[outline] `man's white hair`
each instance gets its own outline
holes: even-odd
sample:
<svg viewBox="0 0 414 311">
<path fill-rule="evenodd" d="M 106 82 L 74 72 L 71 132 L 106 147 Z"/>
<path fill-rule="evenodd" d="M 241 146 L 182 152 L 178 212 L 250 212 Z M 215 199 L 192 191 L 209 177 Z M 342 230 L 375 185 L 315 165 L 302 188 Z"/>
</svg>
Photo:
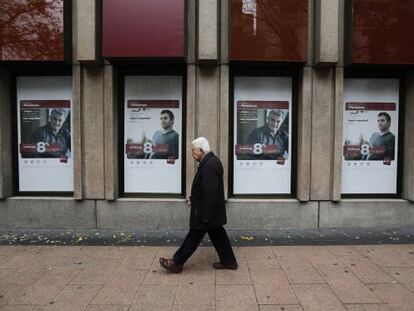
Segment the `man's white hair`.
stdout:
<svg viewBox="0 0 414 311">
<path fill-rule="evenodd" d="M 199 137 L 191 142 L 192 147 L 201 149 L 206 155 L 209 151 L 210 153 L 210 148 L 208 140 L 204 137 Z"/>
</svg>

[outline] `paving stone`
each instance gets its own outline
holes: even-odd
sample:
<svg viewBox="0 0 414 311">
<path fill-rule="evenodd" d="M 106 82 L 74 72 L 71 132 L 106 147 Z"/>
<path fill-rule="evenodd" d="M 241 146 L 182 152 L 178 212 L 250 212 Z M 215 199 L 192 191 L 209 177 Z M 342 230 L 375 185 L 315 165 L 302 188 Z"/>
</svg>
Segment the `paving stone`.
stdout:
<svg viewBox="0 0 414 311">
<path fill-rule="evenodd" d="M 20 295 L 11 301 L 11 304 L 28 304 L 39 305 L 48 304 L 54 297 L 58 295 L 63 288 L 80 272 L 80 269 L 76 267 L 66 267 L 62 268 L 52 268 L 44 275 L 37 281 L 31 285 L 24 288 L 24 290 L 20 290 Z"/>
<path fill-rule="evenodd" d="M 394 254 L 399 257 L 403 260 L 408 263 L 410 267 L 414 267 L 414 249 L 412 249 L 411 250 L 410 245 L 387 245 L 388 249 Z"/>
<path fill-rule="evenodd" d="M 216 309 L 214 305 L 213 306 L 209 305 L 182 305 L 174 304 L 172 311 L 215 311 Z"/>
<path fill-rule="evenodd" d="M 279 269 L 281 268 L 275 257 L 271 256 L 269 256 L 265 259 L 253 259 L 247 258 L 247 260 L 248 266 L 250 271 L 254 272 L 262 270 L 273 269 Z"/>
<path fill-rule="evenodd" d="M 129 307 L 129 305 L 122 306 L 112 305 L 90 305 L 84 310 L 87 311 L 128 311 Z"/>
<path fill-rule="evenodd" d="M 91 304 L 100 304 L 127 305 L 131 303 L 137 292 L 145 276 L 146 276 L 147 270 L 141 270 L 131 269 L 128 267 L 122 266 L 117 270 L 115 271 L 102 288 L 93 300 Z"/>
<path fill-rule="evenodd" d="M 48 302 L 47 311 L 59 311 L 63 310 L 68 311 L 73 311 L 84 310 L 89 303 L 100 289 L 102 285 L 68 285 L 58 295 Z"/>
<path fill-rule="evenodd" d="M 252 281 L 250 273 L 248 269 L 246 260 L 247 259 L 241 258 L 239 262 L 239 266 L 238 270 L 229 270 L 225 269 L 221 270 L 216 270 L 216 284 L 230 284 L 241 285 L 245 284 L 246 285 L 251 285 Z"/>
<path fill-rule="evenodd" d="M 0 256 L 5 255 L 12 254 L 10 253 L 15 253 L 21 249 L 21 246 L 11 245 L 0 245 Z"/>
<path fill-rule="evenodd" d="M 100 257 L 100 252 L 93 246 L 88 248 L 83 246 L 73 246 L 69 247 L 63 246 L 58 246 L 49 248 L 42 252 L 38 261 L 39 266 L 54 267 L 60 267 L 81 265 L 85 265 L 91 262 L 98 260 Z"/>
<path fill-rule="evenodd" d="M 292 287 L 305 311 L 306 310 L 310 310 L 321 311 L 328 310 L 326 311 L 346 310 L 340 301 L 328 285 L 324 284 L 298 284 L 292 286 Z"/>
<path fill-rule="evenodd" d="M 132 304 L 128 310 L 129 311 L 170 311 L 172 310 L 172 306 L 168 305 L 168 306 L 157 305 L 147 304 L 138 304 L 140 305 Z"/>
<path fill-rule="evenodd" d="M 169 306 L 171 310 L 173 304 L 177 288 L 176 286 L 158 285 L 142 285 L 139 290 L 132 302 L 133 305 L 144 305 L 157 307 L 158 306 L 162 307 L 163 306 Z"/>
<path fill-rule="evenodd" d="M 273 257 L 274 255 L 271 247 L 245 247 L 244 246 L 243 251 L 247 260 L 265 260 L 270 258 L 268 257 Z"/>
<path fill-rule="evenodd" d="M 143 284 L 148 285 L 179 285 L 182 278 L 182 273 L 178 274 L 169 272 L 162 267 L 161 267 L 157 256 L 154 260 L 144 280 Z M 186 270 L 187 270 L 185 266 L 184 268 Z"/>
<path fill-rule="evenodd" d="M 414 302 L 414 294 L 409 290 L 400 284 L 370 284 L 369 286 L 378 297 L 380 297 L 382 302 L 388 304 L 392 308 L 398 310 L 405 310 L 409 311 L 413 310 Z"/>
<path fill-rule="evenodd" d="M 7 304 L 15 298 L 19 296 L 23 292 L 25 291 L 25 287 L 21 285 L 17 284 L 6 284 L 2 282 L 0 284 L 0 306 L 4 304 Z"/>
<path fill-rule="evenodd" d="M 296 246 L 273 246 L 275 247 L 271 247 L 272 253 L 277 257 L 296 257 L 300 256 L 300 247 Z"/>
<path fill-rule="evenodd" d="M 300 251 L 301 257 L 303 257 L 307 258 L 310 263 L 315 267 L 321 265 L 341 265 L 341 264 L 337 257 L 325 246 L 302 246 L 301 248 L 300 246 Z"/>
<path fill-rule="evenodd" d="M 46 249 L 45 247 L 27 246 L 21 247 L 15 247 L 8 251 L 2 251 L 5 253 L 5 257 L 0 263 L 0 269 L 16 269 L 29 266 L 38 259 L 39 255 Z"/>
<path fill-rule="evenodd" d="M 391 283 L 395 280 L 386 273 L 376 265 L 370 260 L 361 255 L 357 256 L 351 256 L 338 256 L 340 261 L 347 266 L 347 270 L 351 271 L 355 275 L 364 283 Z"/>
<path fill-rule="evenodd" d="M 245 247 L 235 247 L 233 246 L 232 248 L 236 258 L 243 258 L 241 257 L 245 258 L 245 254 L 244 251 Z"/>
<path fill-rule="evenodd" d="M 322 266 L 318 268 L 318 269 L 323 277 L 326 281 L 333 291 L 339 298 L 343 303 L 379 303 L 381 302 L 375 294 L 371 292 L 369 288 L 365 285 L 354 275 L 348 269 L 339 267 L 330 266 Z"/>
<path fill-rule="evenodd" d="M 252 273 L 251 274 L 252 281 L 254 285 L 271 285 L 275 286 L 279 289 L 290 289 L 291 287 L 287 278 L 284 272 L 280 269 L 268 269 L 266 270 L 262 270 L 256 271 Z"/>
<path fill-rule="evenodd" d="M 71 283 L 72 284 L 105 284 L 112 274 L 113 274 L 117 267 L 117 262 L 115 259 L 109 260 L 104 260 L 100 259 L 98 260 L 89 262 L 84 265 L 79 265 L 82 269 L 81 271 Z"/>
<path fill-rule="evenodd" d="M 130 248 L 128 253 L 122 261 L 121 264 L 122 266 L 126 266 L 132 269 L 149 269 L 154 261 L 156 255 L 158 251 L 158 250 L 154 248 L 150 248 L 149 250 L 144 249 L 141 247 L 134 247 Z"/>
<path fill-rule="evenodd" d="M 1 282 L 3 278 L 4 279 L 15 272 L 16 271 L 18 270 L 16 269 L 0 269 L 0 280 Z"/>
<path fill-rule="evenodd" d="M 384 271 L 388 273 L 392 278 L 396 279 L 400 283 L 404 285 L 408 288 L 414 292 L 414 268 L 409 267 L 411 268 L 384 268 Z"/>
<path fill-rule="evenodd" d="M 299 302 L 296 297 L 292 289 L 293 288 L 285 289 L 281 289 L 276 285 L 254 285 L 255 292 L 257 300 L 259 304 L 270 304 L 274 305 L 281 304 L 298 304 Z"/>
<path fill-rule="evenodd" d="M 241 309 L 249 307 L 258 309 L 254 289 L 252 285 L 216 285 L 216 310 L 222 310 L 218 307 L 224 306 L 228 306 L 233 307 L 233 310 L 243 310 Z"/>
<path fill-rule="evenodd" d="M 377 265 L 383 268 L 386 267 L 406 267 L 410 265 L 404 260 L 396 255 L 386 246 L 380 245 L 375 246 L 355 246 L 355 248 L 359 250 L 363 255 L 367 257 L 371 260 Z"/>
<path fill-rule="evenodd" d="M 5 285 L 9 284 L 13 284 L 28 285 L 32 284 L 42 277 L 45 274 L 49 271 L 49 268 L 43 266 L 37 265 L 31 265 L 26 267 L 22 267 L 18 269 L 13 273 L 9 275 L 6 279 L 2 280 Z"/>
<path fill-rule="evenodd" d="M 346 305 L 345 305 L 348 311 L 389 311 L 394 310 L 396 309 L 392 309 L 389 305 L 383 304 L 348 304 Z"/>
<path fill-rule="evenodd" d="M 189 259 L 185 265 L 185 267 L 189 270 L 211 270 L 212 268 L 212 264 L 219 261 L 219 259 L 214 249 L 215 248 L 199 247 L 196 251 Z"/>
<path fill-rule="evenodd" d="M 216 282 L 216 272 L 213 268 L 209 270 L 201 270 L 199 271 L 185 270 L 182 272 L 182 276 L 180 285 L 185 284 L 215 284 Z"/>
<path fill-rule="evenodd" d="M 310 263 L 307 259 L 303 258 L 298 255 L 297 257 L 278 257 L 278 261 L 290 282 L 290 283 L 295 284 L 306 283 L 304 284 L 315 283 L 324 283 L 324 281 L 317 271 Z"/>
<path fill-rule="evenodd" d="M 241 311 L 259 311 L 259 307 L 256 303 L 256 305 L 237 305 L 236 307 L 231 305 L 217 305 L 216 307 L 216 311 L 236 311 L 234 310 Z"/>
<path fill-rule="evenodd" d="M 22 305 L 0 305 L 0 311 L 47 311 L 44 306 L 23 305 Z"/>
<path fill-rule="evenodd" d="M 182 305 L 204 305 L 204 306 L 208 305 L 212 306 L 215 305 L 215 284 L 183 284 L 178 287 L 175 298 L 174 303 Z"/>
<path fill-rule="evenodd" d="M 300 306 L 302 305 L 259 305 L 259 311 L 303 311 L 303 308 Z"/>
<path fill-rule="evenodd" d="M 353 246 L 334 245 L 332 246 L 325 246 L 336 256 L 346 256 L 351 255 L 356 256 L 360 255 L 360 252 Z"/>
</svg>

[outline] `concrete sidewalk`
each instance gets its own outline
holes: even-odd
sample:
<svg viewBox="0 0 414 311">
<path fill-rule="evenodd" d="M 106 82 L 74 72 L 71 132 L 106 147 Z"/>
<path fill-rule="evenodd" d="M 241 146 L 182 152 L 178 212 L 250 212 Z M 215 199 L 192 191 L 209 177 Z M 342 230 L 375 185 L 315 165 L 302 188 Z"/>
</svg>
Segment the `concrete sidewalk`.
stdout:
<svg viewBox="0 0 414 311">
<path fill-rule="evenodd" d="M 282 310 L 352 310 L 414 310 L 414 244 L 399 245 L 317 246 L 290 246 L 236 247 L 235 251 L 240 266 L 238 271 L 215 271 L 210 265 L 217 260 L 214 250 L 210 247 L 200 247 L 187 264 L 182 274 L 168 274 L 158 265 L 159 256 L 171 256 L 176 247 L 118 246 L 0 246 L 0 310 L 48 310 L 129 311 L 148 310 L 161 311 L 168 310 L 181 311 L 212 310 L 259 311 Z"/>
</svg>

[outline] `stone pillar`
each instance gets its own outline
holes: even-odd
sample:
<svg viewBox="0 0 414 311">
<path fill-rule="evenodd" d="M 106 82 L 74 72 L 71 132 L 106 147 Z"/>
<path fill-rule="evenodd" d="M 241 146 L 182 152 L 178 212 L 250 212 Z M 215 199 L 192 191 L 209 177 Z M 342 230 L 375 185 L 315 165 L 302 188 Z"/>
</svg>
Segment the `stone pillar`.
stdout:
<svg viewBox="0 0 414 311">
<path fill-rule="evenodd" d="M 219 0 L 198 0 L 197 4 L 197 62 L 200 64 L 213 65 L 217 64 L 219 57 L 219 48 L 220 44 L 219 29 Z"/>
<path fill-rule="evenodd" d="M 98 40 L 101 33 L 101 23 L 102 25 L 101 16 L 102 12 L 101 7 L 101 0 L 77 0 L 74 1 L 76 8 L 76 18 L 77 28 L 82 30 L 76 32 L 76 42 L 74 54 L 76 60 L 84 64 L 94 64 L 98 62 L 100 58 L 101 40 Z"/>
<path fill-rule="evenodd" d="M 335 83 L 334 88 L 335 95 L 334 102 L 333 125 L 333 143 L 332 176 L 330 196 L 330 200 L 335 201 L 340 201 L 342 189 L 341 190 L 342 172 L 342 152 L 343 148 L 342 144 L 343 130 L 343 95 L 344 75 L 344 71 L 342 67 L 335 67 Z"/>
<path fill-rule="evenodd" d="M 197 69 L 196 65 L 192 64 L 188 64 L 187 71 L 187 78 L 186 111 L 186 144 L 185 148 L 186 156 L 186 166 L 185 170 L 186 182 L 186 196 L 189 197 L 191 192 L 192 181 L 194 176 L 195 170 L 195 164 L 192 158 L 191 153 L 191 143 L 196 137 L 196 99 L 197 93 L 196 89 L 197 79 Z"/>
<path fill-rule="evenodd" d="M 404 150 L 403 163 L 399 164 L 404 166 L 403 170 L 402 197 L 407 200 L 414 201 L 414 70 L 410 70 L 406 75 L 406 82 L 405 105 L 405 112 L 404 143 Z"/>
<path fill-rule="evenodd" d="M 334 82 L 335 74 L 335 70 L 330 68 L 314 69 L 313 76 L 312 116 L 311 174 L 311 183 L 310 196 L 311 200 L 330 200 L 332 176 L 332 168 L 333 164 L 332 157 L 334 145 L 333 144 L 333 123 L 335 96 L 333 91 L 335 86 Z"/>
<path fill-rule="evenodd" d="M 73 125 L 72 134 L 73 144 L 74 182 L 74 198 L 77 200 L 82 200 L 84 195 L 83 178 L 83 166 L 82 131 L 83 124 L 82 119 L 82 69 L 80 65 L 72 65 L 72 92 L 73 96 L 72 107 Z"/>
<path fill-rule="evenodd" d="M 83 129 L 82 127 L 83 143 L 82 149 L 83 167 L 84 174 L 83 178 L 84 198 L 89 199 L 105 199 L 105 190 L 104 179 L 105 181 L 104 166 L 105 153 L 104 127 L 108 125 L 104 123 L 104 68 L 83 68 L 82 117 Z"/>
<path fill-rule="evenodd" d="M 105 144 L 104 148 L 105 156 L 105 196 L 107 200 L 114 200 L 119 197 L 119 178 L 118 151 L 119 145 L 118 141 L 119 137 L 118 130 L 118 121 L 119 117 L 118 112 L 118 74 L 116 70 L 112 65 L 106 64 L 104 68 L 104 136 Z"/>
<path fill-rule="evenodd" d="M 314 36 L 315 41 L 314 44 L 314 63 L 317 65 L 330 65 L 338 63 L 339 59 L 339 25 L 340 0 L 316 0 L 314 8 L 315 23 Z"/>
<path fill-rule="evenodd" d="M 0 149 L 0 199 L 4 199 L 13 195 L 14 191 L 13 170 L 12 160 L 15 156 L 12 151 L 13 142 L 12 141 L 12 115 L 11 106 L 12 108 L 10 91 L 11 87 L 11 81 L 10 74 L 5 68 L 0 68 Z"/>
<path fill-rule="evenodd" d="M 196 1 L 187 1 L 187 19 L 186 42 L 187 47 L 186 54 L 186 60 L 187 64 L 194 64 L 196 61 L 196 31 L 197 25 L 196 27 L 197 14 Z"/>
<path fill-rule="evenodd" d="M 225 197 L 228 198 L 228 187 L 229 157 L 229 151 L 230 145 L 229 140 L 230 136 L 229 131 L 229 121 L 230 117 L 229 112 L 229 66 L 224 64 L 220 66 L 219 89 L 219 129 L 218 146 L 217 153 L 222 162 L 224 169 L 224 177 Z"/>
<path fill-rule="evenodd" d="M 310 169 L 311 137 L 312 119 L 311 115 L 312 107 L 312 68 L 305 66 L 302 71 L 299 83 L 298 110 L 298 146 L 297 150 L 298 154 L 297 159 L 297 199 L 301 201 L 308 201 L 310 197 Z"/>
</svg>

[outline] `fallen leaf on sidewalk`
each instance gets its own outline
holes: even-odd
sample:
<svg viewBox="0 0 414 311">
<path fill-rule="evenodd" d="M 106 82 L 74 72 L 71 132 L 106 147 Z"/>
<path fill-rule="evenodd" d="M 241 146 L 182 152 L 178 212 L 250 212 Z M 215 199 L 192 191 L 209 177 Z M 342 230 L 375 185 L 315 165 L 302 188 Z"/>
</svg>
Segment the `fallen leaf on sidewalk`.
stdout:
<svg viewBox="0 0 414 311">
<path fill-rule="evenodd" d="M 248 240 L 249 241 L 255 239 L 253 237 L 249 236 L 241 236 L 239 237 L 243 240 Z"/>
</svg>

